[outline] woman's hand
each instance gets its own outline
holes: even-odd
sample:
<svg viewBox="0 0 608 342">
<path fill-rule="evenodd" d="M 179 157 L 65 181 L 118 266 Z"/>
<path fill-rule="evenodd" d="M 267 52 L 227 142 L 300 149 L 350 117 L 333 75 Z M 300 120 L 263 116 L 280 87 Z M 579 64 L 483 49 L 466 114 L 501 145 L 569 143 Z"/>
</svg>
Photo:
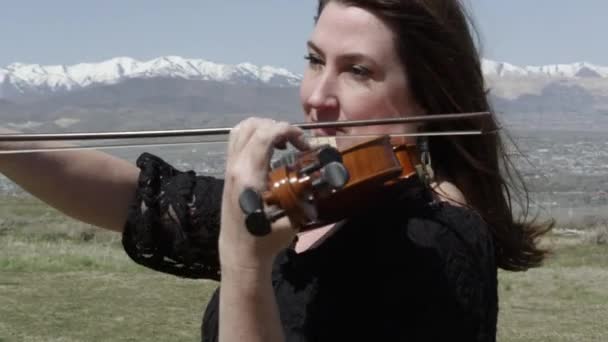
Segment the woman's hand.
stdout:
<svg viewBox="0 0 608 342">
<path fill-rule="evenodd" d="M 261 237 L 252 235 L 245 227 L 245 217 L 239 205 L 239 197 L 246 188 L 251 188 L 261 193 L 267 189 L 269 162 L 274 148 L 283 148 L 288 141 L 300 150 L 309 148 L 308 144 L 302 139 L 304 131 L 285 122 L 278 122 L 269 119 L 251 118 L 241 122 L 231 130 L 228 147 L 225 180 L 222 207 L 221 226 L 219 242 L 220 260 L 223 268 L 257 271 L 271 269 L 274 259 L 278 253 L 292 242 L 296 232 L 291 226 L 287 218 L 280 219 L 272 225 L 272 230 L 270 234 Z"/>
</svg>

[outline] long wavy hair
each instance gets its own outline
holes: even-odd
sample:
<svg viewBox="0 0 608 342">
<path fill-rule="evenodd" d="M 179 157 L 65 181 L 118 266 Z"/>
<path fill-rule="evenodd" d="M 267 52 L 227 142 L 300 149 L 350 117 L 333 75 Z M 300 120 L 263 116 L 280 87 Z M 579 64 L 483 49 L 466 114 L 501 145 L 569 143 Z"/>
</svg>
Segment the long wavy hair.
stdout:
<svg viewBox="0 0 608 342">
<path fill-rule="evenodd" d="M 317 19 L 327 3 L 331 1 L 368 10 L 382 20 L 392 29 L 396 48 L 406 71 L 412 93 L 416 101 L 429 114 L 493 111 L 488 100 L 479 56 L 472 33 L 473 25 L 460 1 L 456 0 L 319 0 Z M 517 171 L 505 150 L 501 134 L 508 138 L 504 130 L 500 130 L 495 114 L 481 118 L 435 123 L 425 128 L 436 131 L 471 130 L 494 131 L 498 133 L 479 136 L 453 136 L 431 137 L 429 143 L 435 173 L 439 178 L 454 183 L 463 193 L 468 205 L 478 211 L 490 227 L 495 240 L 497 266 L 506 270 L 519 271 L 540 265 L 548 252 L 538 246 L 538 238 L 551 229 L 553 221 L 539 223 L 528 215 L 529 201 L 528 192 L 521 176 Z M 516 220 L 513 206 L 518 204 L 521 212 Z"/>
</svg>

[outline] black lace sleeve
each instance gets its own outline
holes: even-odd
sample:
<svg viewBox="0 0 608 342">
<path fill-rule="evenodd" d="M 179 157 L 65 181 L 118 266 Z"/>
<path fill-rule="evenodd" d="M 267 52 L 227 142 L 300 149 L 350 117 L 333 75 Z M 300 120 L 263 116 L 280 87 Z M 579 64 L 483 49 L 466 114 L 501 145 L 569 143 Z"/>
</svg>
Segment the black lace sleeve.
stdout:
<svg viewBox="0 0 608 342">
<path fill-rule="evenodd" d="M 219 280 L 220 276 L 219 256 L 217 243 L 219 235 L 221 202 L 224 181 L 213 177 L 197 176 L 193 171 L 183 172 L 177 170 L 156 156 L 144 152 L 137 160 L 137 165 L 141 171 L 134 200 L 129 209 L 128 218 L 124 228 L 122 241 L 126 253 L 137 263 L 158 271 L 189 278 L 202 278 Z"/>
</svg>

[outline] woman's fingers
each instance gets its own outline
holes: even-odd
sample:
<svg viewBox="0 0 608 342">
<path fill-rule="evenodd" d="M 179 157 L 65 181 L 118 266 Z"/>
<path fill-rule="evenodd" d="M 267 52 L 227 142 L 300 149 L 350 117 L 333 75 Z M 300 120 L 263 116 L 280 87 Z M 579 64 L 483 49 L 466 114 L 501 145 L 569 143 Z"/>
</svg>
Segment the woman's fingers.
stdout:
<svg viewBox="0 0 608 342">
<path fill-rule="evenodd" d="M 301 151 L 307 150 L 311 149 L 311 146 L 306 137 L 304 133 L 301 129 L 299 129 L 300 133 L 295 132 L 291 135 L 289 137 L 288 141 L 297 149 Z"/>
<path fill-rule="evenodd" d="M 266 146 L 270 142 L 269 139 L 272 139 L 272 148 L 284 148 L 287 142 L 291 143 L 295 147 L 299 150 L 306 150 L 311 147 L 305 138 L 303 130 L 297 127 L 293 126 L 286 122 L 278 122 L 272 119 L 260 118 L 249 118 L 242 121 L 233 128 L 230 134 L 229 145 L 228 149 L 230 153 L 243 150 L 249 143 L 254 134 L 257 134 L 258 141 Z"/>
<path fill-rule="evenodd" d="M 241 196 L 248 187 L 261 194 L 267 186 L 270 158 L 275 147 L 290 142 L 299 148 L 306 148 L 307 144 L 301 139 L 302 130 L 283 122 L 277 122 L 267 119 L 251 118 L 240 123 L 231 131 L 230 136 L 226 169 L 226 178 L 222 208 L 222 227 L 220 231 L 220 243 L 221 259 L 223 264 L 244 265 L 251 267 L 270 264 L 278 252 L 291 242 L 295 233 L 287 218 L 280 219 L 272 225 L 271 230 L 268 235 L 260 236 L 253 236 L 244 226 L 248 223 L 255 223 L 259 218 L 259 213 L 255 211 L 259 204 L 255 203 L 246 206 L 245 213 L 240 202 Z"/>
<path fill-rule="evenodd" d="M 260 127 L 251 137 L 248 144 L 243 151 L 251 160 L 253 167 L 267 170 L 272 153 L 274 148 L 283 145 L 288 141 L 297 148 L 304 150 L 310 148 L 303 138 L 303 131 L 299 128 L 292 126 L 285 122 L 280 122 Z"/>
<path fill-rule="evenodd" d="M 238 183 L 248 186 L 252 186 L 260 190 L 265 186 L 265 182 L 269 169 L 269 163 L 273 152 L 275 148 L 279 148 L 289 142 L 297 148 L 301 150 L 309 149 L 309 145 L 304 138 L 304 132 L 299 128 L 291 125 L 286 122 L 277 122 L 271 119 L 255 118 L 250 118 L 241 122 L 231 131 L 228 150 L 227 171 L 230 176 Z"/>
<path fill-rule="evenodd" d="M 256 118 L 250 118 L 239 123 L 231 133 L 229 145 L 229 152 L 226 171 L 226 199 L 229 199 L 235 209 L 241 195 L 246 188 L 250 188 L 262 193 L 267 187 L 270 160 L 274 149 L 289 142 L 299 149 L 309 149 L 308 143 L 303 139 L 304 135 L 302 130 L 285 122 L 277 122 L 273 120 Z"/>
<path fill-rule="evenodd" d="M 230 135 L 226 168 L 226 177 L 227 185 L 230 185 L 227 198 L 231 199 L 234 204 L 243 190 L 248 187 L 261 191 L 266 190 L 270 159 L 275 146 L 283 144 L 288 140 L 302 148 L 306 147 L 299 138 L 302 133 L 300 129 L 289 125 L 285 122 L 278 122 L 269 119 L 255 118 L 250 118 L 241 122 L 231 131 Z"/>
<path fill-rule="evenodd" d="M 240 152 L 247 143 L 250 138 L 255 131 L 257 127 L 259 127 L 265 119 L 257 118 L 249 118 L 242 121 L 238 124 L 231 130 L 230 135 L 228 150 L 229 156 Z"/>
</svg>

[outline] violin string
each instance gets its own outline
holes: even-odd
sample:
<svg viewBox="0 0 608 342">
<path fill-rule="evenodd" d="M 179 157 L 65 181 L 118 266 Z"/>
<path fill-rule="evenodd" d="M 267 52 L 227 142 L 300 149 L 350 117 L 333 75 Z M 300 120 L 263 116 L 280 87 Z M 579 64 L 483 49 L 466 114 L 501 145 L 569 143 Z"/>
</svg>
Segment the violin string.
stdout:
<svg viewBox="0 0 608 342">
<path fill-rule="evenodd" d="M 151 148 L 149 147 L 182 146 L 191 146 L 213 144 L 226 143 L 227 139 L 219 139 L 215 140 L 178 142 L 165 142 L 161 143 L 155 142 L 146 143 L 128 144 L 87 145 L 71 145 L 51 147 L 31 148 L 18 149 L 0 150 L 0 155 L 7 154 L 20 154 L 46 152 L 57 152 L 100 149 L 118 149 L 142 147 Z M 456 131 L 452 132 L 425 132 L 415 133 L 387 134 L 392 137 L 406 137 L 435 136 L 468 136 L 493 134 L 497 131 L 481 132 L 483 131 Z M 384 134 L 357 134 L 355 135 L 334 135 L 315 137 L 307 137 L 308 139 L 323 138 L 375 138 Z"/>
</svg>

